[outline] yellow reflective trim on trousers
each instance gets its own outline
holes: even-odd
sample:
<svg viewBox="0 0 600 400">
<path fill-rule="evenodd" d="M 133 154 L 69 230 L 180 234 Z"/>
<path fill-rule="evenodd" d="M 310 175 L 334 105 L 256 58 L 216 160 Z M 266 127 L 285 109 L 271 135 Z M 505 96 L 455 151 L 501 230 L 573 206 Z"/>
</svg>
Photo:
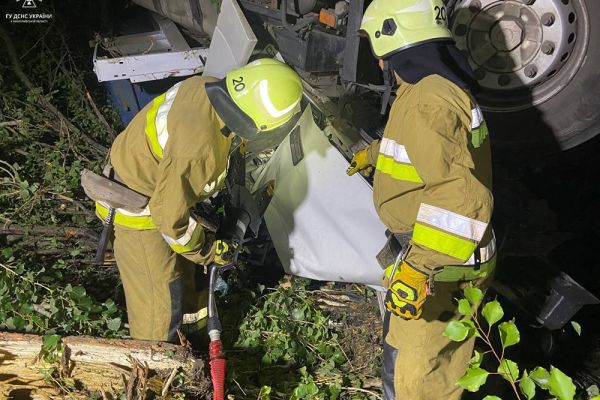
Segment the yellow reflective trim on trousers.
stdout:
<svg viewBox="0 0 600 400">
<path fill-rule="evenodd" d="M 392 178 L 416 183 L 423 183 L 415 168 L 411 165 L 396 162 L 393 158 L 386 156 L 382 154 L 379 154 L 377 159 L 376 168 L 382 172 L 391 176 Z"/>
<path fill-rule="evenodd" d="M 469 259 L 469 258 L 477 246 L 477 243 L 430 227 L 416 222 L 415 225 L 412 239 L 414 243 L 419 244 L 439 252 L 456 258 L 464 261 Z"/>
<path fill-rule="evenodd" d="M 445 266 L 442 271 L 435 275 L 434 280 L 438 282 L 446 282 L 467 281 L 485 278 L 491 274 L 494 271 L 496 263 L 496 254 L 491 259 L 481 264 L 477 270 L 474 266 L 465 265 Z"/>
<path fill-rule="evenodd" d="M 466 281 L 479 279 L 487 277 L 494 270 L 496 263 L 496 253 L 488 261 L 481 263 L 480 267 L 476 269 L 473 265 L 458 265 L 444 266 L 441 272 L 436 273 L 434 276 L 434 280 L 440 282 L 447 282 Z M 386 268 L 384 273 L 386 278 L 390 279 L 390 278 L 394 265 L 393 263 Z M 397 274 L 400 271 L 396 271 Z"/>
<path fill-rule="evenodd" d="M 139 230 L 150 229 L 156 229 L 156 227 L 151 217 L 152 216 L 132 216 L 124 215 L 116 211 L 114 219 L 114 223 L 128 228 L 141 229 Z M 103 220 L 107 217 L 108 213 L 108 209 L 96 202 L 96 212 L 99 218 Z"/>
<path fill-rule="evenodd" d="M 200 324 L 195 328 L 205 327 L 208 317 L 208 308 L 204 307 L 195 313 L 191 313 L 183 314 L 183 319 L 182 324 Z"/>
<path fill-rule="evenodd" d="M 151 147 L 152 151 L 158 158 L 162 159 L 163 155 L 163 150 L 158 140 L 158 135 L 156 127 L 156 116 L 160 105 L 164 102 L 166 97 L 166 93 L 163 94 L 155 98 L 152 106 L 146 115 L 146 123 L 145 132 L 150 142 Z"/>
<path fill-rule="evenodd" d="M 194 313 L 191 313 L 183 314 L 183 323 L 187 325 L 190 324 L 195 324 L 199 323 L 203 326 L 202 327 L 206 326 L 206 321 L 208 318 L 208 307 L 204 307 Z M 200 329 L 200 326 L 196 327 Z"/>
<path fill-rule="evenodd" d="M 474 148 L 479 148 L 485 140 L 487 137 L 489 132 L 488 131 L 487 125 L 484 121 L 480 126 L 471 130 L 471 142 Z"/>
<path fill-rule="evenodd" d="M 194 248 L 198 243 L 200 239 L 203 229 L 202 225 L 198 223 L 195 228 L 189 241 L 184 245 L 173 244 L 169 243 L 170 248 L 177 253 L 183 253 L 188 252 L 194 249 Z"/>
</svg>

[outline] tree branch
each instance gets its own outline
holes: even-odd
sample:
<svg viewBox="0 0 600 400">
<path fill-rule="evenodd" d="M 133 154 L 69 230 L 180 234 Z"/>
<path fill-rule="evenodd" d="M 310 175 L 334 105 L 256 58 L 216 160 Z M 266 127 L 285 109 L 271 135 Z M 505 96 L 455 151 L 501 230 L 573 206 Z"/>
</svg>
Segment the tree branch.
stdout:
<svg viewBox="0 0 600 400">
<path fill-rule="evenodd" d="M 117 134 L 110 124 L 107 121 L 96 105 L 91 96 L 89 92 L 86 89 L 86 97 L 94 112 L 98 118 L 103 124 L 107 129 L 107 131 L 113 141 L 115 139 Z"/>
<path fill-rule="evenodd" d="M 66 124 L 67 127 L 73 132 L 81 136 L 84 141 L 100 154 L 105 155 L 108 153 L 108 148 L 100 144 L 84 133 L 67 119 L 62 112 L 47 100 L 41 97 L 40 101 L 41 105 L 48 111 L 53 114 Z M 14 72 L 22 83 L 30 90 L 36 89 L 35 87 L 23 70 L 11 39 L 6 31 L 0 25 L 0 38 L 4 42 L 6 51 L 10 60 Z"/>
<path fill-rule="evenodd" d="M 20 120 L 13 120 L 15 121 L 10 121 L 0 122 L 0 128 L 11 126 L 16 126 L 22 123 L 22 121 Z"/>
</svg>

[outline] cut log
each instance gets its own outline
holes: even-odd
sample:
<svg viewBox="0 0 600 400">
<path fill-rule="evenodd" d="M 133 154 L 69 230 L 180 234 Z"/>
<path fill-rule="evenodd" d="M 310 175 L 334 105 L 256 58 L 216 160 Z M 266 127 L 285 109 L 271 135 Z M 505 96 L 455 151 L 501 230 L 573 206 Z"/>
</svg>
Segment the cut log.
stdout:
<svg viewBox="0 0 600 400">
<path fill-rule="evenodd" d="M 0 235 L 14 235 L 19 236 L 23 235 L 38 236 L 48 236 L 60 238 L 65 238 L 69 239 L 82 237 L 97 240 L 98 234 L 92 230 L 84 228 L 74 227 L 43 226 L 24 227 L 12 224 L 10 225 L 0 225 Z"/>
<path fill-rule="evenodd" d="M 165 379 L 154 379 L 164 386 L 169 377 L 173 375 L 174 370 L 183 372 L 190 381 L 197 381 L 199 386 L 206 387 L 206 373 L 204 369 L 205 363 L 202 359 L 196 358 L 188 348 L 167 343 L 148 341 L 103 339 L 82 336 L 78 337 L 72 336 L 61 339 L 63 354 L 61 362 L 62 373 L 68 381 L 76 383 L 78 387 L 84 388 L 83 392 L 113 392 L 123 386 L 123 376 L 130 377 L 132 369 L 142 366 L 148 369 L 148 376 L 157 376 Z M 37 335 L 0 332 L 0 398 L 56 398 L 62 394 L 58 388 L 44 379 L 44 369 L 49 367 L 38 359 L 42 346 L 42 337 Z"/>
</svg>

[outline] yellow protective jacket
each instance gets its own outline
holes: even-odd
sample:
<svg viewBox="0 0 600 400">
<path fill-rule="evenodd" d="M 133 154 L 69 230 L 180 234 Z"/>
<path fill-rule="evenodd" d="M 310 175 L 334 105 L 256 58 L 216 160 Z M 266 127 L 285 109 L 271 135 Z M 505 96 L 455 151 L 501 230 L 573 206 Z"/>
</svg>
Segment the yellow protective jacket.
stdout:
<svg viewBox="0 0 600 400">
<path fill-rule="evenodd" d="M 405 260 L 425 273 L 437 272 L 444 267 L 444 271 L 436 276 L 436 280 L 455 280 L 470 279 L 465 269 L 445 266 L 486 264 L 495 254 L 495 245 L 490 220 L 493 208 L 490 140 L 487 128 L 480 109 L 469 94 L 451 82 L 437 75 L 431 75 L 414 84 L 402 83 L 398 89 L 382 139 L 371 143 L 367 150 L 369 162 L 376 167 L 373 186 L 375 207 L 381 220 L 392 233 L 404 233 L 413 231 L 410 250 Z"/>
<path fill-rule="evenodd" d="M 226 173 L 232 137 L 226 138 L 220 131 L 224 125 L 211 105 L 205 91 L 205 82 L 215 81 L 211 78 L 194 76 L 178 83 L 143 108 L 113 143 L 110 154 L 112 165 L 119 178 L 130 188 L 151 198 L 145 211 L 135 214 L 117 208 L 115 224 L 131 228 L 144 229 L 157 229 L 174 251 L 197 263 L 204 264 L 209 258 L 210 243 L 206 243 L 205 232 L 190 212 L 190 208 L 222 187 Z M 107 215 L 106 204 L 96 203 L 96 211 L 102 219 Z"/>
</svg>

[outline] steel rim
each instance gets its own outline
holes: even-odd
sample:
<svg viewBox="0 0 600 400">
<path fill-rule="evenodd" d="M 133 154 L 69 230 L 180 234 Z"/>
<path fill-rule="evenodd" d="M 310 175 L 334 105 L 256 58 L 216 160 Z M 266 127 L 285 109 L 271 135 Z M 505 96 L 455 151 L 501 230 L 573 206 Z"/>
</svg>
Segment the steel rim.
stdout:
<svg viewBox="0 0 600 400">
<path fill-rule="evenodd" d="M 567 85 L 582 64 L 589 39 L 588 15 L 583 0 L 459 0 L 455 6 L 451 21 L 451 29 L 459 49 L 467 56 L 482 90 L 478 97 L 482 107 L 490 111 L 513 111 L 525 109 L 542 103 L 554 96 Z"/>
</svg>

